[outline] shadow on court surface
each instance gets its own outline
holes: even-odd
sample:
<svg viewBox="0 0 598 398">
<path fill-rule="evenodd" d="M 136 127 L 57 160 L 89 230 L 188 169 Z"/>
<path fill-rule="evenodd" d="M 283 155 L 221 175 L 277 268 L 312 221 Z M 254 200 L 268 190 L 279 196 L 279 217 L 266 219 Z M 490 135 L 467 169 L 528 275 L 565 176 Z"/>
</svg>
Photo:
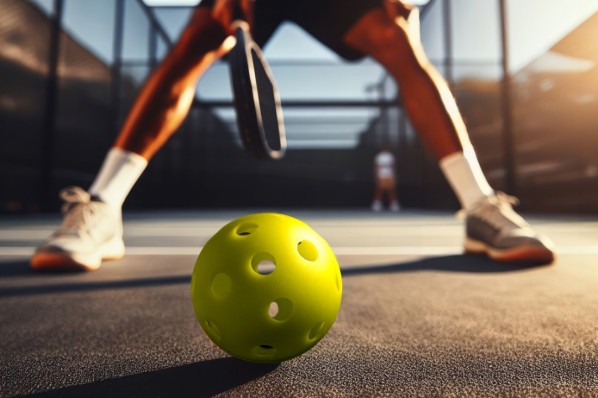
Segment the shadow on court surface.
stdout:
<svg viewBox="0 0 598 398">
<path fill-rule="evenodd" d="M 5 279 L 5 278 L 25 276 L 25 275 L 29 274 L 33 275 L 34 273 L 30 267 L 29 260 L 7 261 L 0 261 L 0 279 Z"/>
<path fill-rule="evenodd" d="M 501 264 L 482 256 L 458 255 L 452 255 L 420 259 L 413 261 L 392 264 L 353 266 L 342 270 L 343 277 L 373 274 L 424 271 L 429 270 L 449 272 L 476 273 L 499 273 L 520 271 L 539 266 L 535 264 Z M 59 293 L 151 287 L 190 283 L 190 275 L 164 276 L 133 279 L 102 281 L 95 281 L 64 283 L 40 284 L 25 286 L 0 287 L 0 297 L 26 296 Z M 18 261 L 16 262 L 0 262 L 0 279 L 21 276 L 35 276 L 38 283 L 40 275 L 47 275 L 49 281 L 62 275 L 68 275 L 69 273 L 40 273 L 31 271 L 27 261 Z"/>
<path fill-rule="evenodd" d="M 437 271 L 469 273 L 499 273 L 520 271 L 538 267 L 543 265 L 535 263 L 518 263 L 506 264 L 496 262 L 484 256 L 468 255 L 452 255 L 450 256 L 445 256 L 426 258 L 408 262 L 403 262 L 394 264 L 354 266 L 350 268 L 342 270 L 342 276 L 354 276 L 368 274 L 373 274 L 420 271 L 432 270 Z"/>
<path fill-rule="evenodd" d="M 159 277 L 138 279 L 131 279 L 112 281 L 91 282 L 81 283 L 51 284 L 45 284 L 26 286 L 0 288 L 0 297 L 25 296 L 59 293 L 64 293 L 86 291 L 123 289 L 162 286 L 180 284 L 190 284 L 191 280 L 191 276 L 163 276 Z"/>
<path fill-rule="evenodd" d="M 75 386 L 65 388 L 32 395 L 36 397 L 99 397 L 170 396 L 174 395 L 179 396 L 208 397 L 213 396 L 260 378 L 276 369 L 280 364 L 260 364 L 247 362 L 231 357 L 226 357 L 170 368 Z"/>
</svg>

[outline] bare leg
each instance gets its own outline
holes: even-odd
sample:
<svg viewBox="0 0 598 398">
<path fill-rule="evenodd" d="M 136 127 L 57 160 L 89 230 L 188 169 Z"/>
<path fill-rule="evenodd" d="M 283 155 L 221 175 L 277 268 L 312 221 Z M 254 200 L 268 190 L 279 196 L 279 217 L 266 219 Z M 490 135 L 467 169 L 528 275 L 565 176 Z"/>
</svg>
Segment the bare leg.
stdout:
<svg viewBox="0 0 598 398">
<path fill-rule="evenodd" d="M 460 201 L 463 208 L 467 209 L 465 251 L 472 253 L 484 253 L 493 259 L 506 262 L 526 261 L 548 263 L 554 260 L 553 243 L 532 230 L 527 222 L 511 209 L 511 199 L 500 194 L 496 196 L 485 179 L 470 142 L 466 128 L 455 101 L 444 79 L 431 64 L 424 53 L 418 34 L 411 27 L 408 21 L 408 7 L 395 0 L 386 0 L 386 6 L 374 9 L 362 17 L 345 36 L 346 43 L 379 61 L 395 79 L 400 87 L 406 110 L 414 126 L 440 161 L 440 166 Z"/>
<path fill-rule="evenodd" d="M 467 131 L 455 101 L 445 81 L 427 58 L 417 35 L 410 28 L 407 20 L 399 13 L 398 17 L 391 15 L 384 7 L 373 10 L 360 19 L 345 36 L 345 43 L 371 56 L 382 64 L 398 83 L 410 120 L 439 159 L 456 152 L 460 152 L 470 144 Z"/>
<path fill-rule="evenodd" d="M 378 184 L 377 184 L 375 189 L 374 200 L 377 201 L 382 202 L 384 198 L 384 192 L 380 185 Z"/>
<path fill-rule="evenodd" d="M 389 203 L 397 202 L 396 187 L 396 186 L 392 185 L 394 186 L 389 187 L 386 192 L 387 192 L 387 195 Z"/>
<path fill-rule="evenodd" d="M 459 110 L 446 82 L 426 57 L 419 38 L 418 21 L 404 4 L 396 1 L 386 0 L 385 7 L 376 8 L 363 16 L 345 36 L 346 43 L 379 61 L 395 79 L 400 88 L 406 111 L 411 121 L 423 140 L 436 156 L 444 173 L 458 198 L 463 208 L 470 208 L 479 200 L 494 194 L 482 171 L 470 142 L 468 133 Z"/>
<path fill-rule="evenodd" d="M 194 99 L 197 82 L 212 63 L 229 50 L 231 44 L 221 24 L 214 20 L 209 9 L 198 6 L 177 43 L 164 60 L 150 76 L 140 92 L 129 113 L 113 147 L 108 153 L 101 168 L 89 190 L 90 195 L 108 204 L 118 213 L 120 208 L 149 161 L 154 155 L 177 130 L 187 115 Z"/>
<path fill-rule="evenodd" d="M 129 114 L 116 141 L 115 146 L 124 150 L 136 153 L 148 160 L 157 152 L 177 129 L 186 117 L 193 100 L 198 79 L 211 65 L 216 60 L 229 50 L 223 43 L 227 36 L 220 25 L 212 19 L 209 9 L 198 7 L 178 42 L 166 58 L 152 74 L 142 89 Z"/>
<path fill-rule="evenodd" d="M 113 147 L 108 153 L 100 170 L 88 192 L 78 188 L 70 188 L 63 191 L 62 195 L 66 203 L 63 225 L 32 255 L 31 264 L 34 269 L 53 269 L 70 268 L 90 270 L 98 269 L 104 260 L 121 258 L 124 254 L 123 230 L 121 215 L 121 206 L 150 159 L 177 129 L 187 115 L 193 100 L 198 79 L 212 63 L 228 50 L 225 30 L 212 17 L 209 10 L 204 7 L 198 7 L 179 41 L 159 67 L 153 72 L 139 94 Z"/>
</svg>

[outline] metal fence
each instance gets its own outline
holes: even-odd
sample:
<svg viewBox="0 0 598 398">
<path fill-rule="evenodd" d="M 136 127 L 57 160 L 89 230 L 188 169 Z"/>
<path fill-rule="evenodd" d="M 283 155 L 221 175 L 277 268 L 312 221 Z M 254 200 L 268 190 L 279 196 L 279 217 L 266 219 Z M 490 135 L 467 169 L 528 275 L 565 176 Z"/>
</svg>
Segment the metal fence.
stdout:
<svg viewBox="0 0 598 398">
<path fill-rule="evenodd" d="M 391 142 L 399 159 L 399 195 L 406 207 L 455 208 L 457 204 L 434 160 L 420 142 L 401 106 L 400 91 L 379 66 L 369 59 L 352 65 L 336 59 L 296 60 L 274 59 L 271 64 L 281 86 L 290 147 L 287 157 L 279 163 L 254 162 L 241 148 L 234 120 L 226 62 L 217 62 L 204 79 L 211 86 L 199 89 L 192 111 L 183 126 L 152 162 L 126 203 L 130 208 L 175 206 L 196 207 L 273 206 L 368 207 L 373 189 L 371 162 L 381 142 Z M 57 209 L 56 192 L 65 185 L 89 186 L 142 82 L 168 51 L 180 31 L 190 8 L 150 8 L 140 0 L 4 0 L 0 5 L 0 39 L 6 44 L 0 52 L 0 68 L 5 70 L 1 84 L 0 113 L 4 146 L 0 151 L 0 201 L 3 213 Z M 516 72 L 509 71 L 509 17 L 507 0 L 432 0 L 422 7 L 422 39 L 429 56 L 452 87 L 467 124 L 479 158 L 492 186 L 521 196 L 526 209 L 574 212 L 596 211 L 598 163 L 595 158 L 597 140 L 589 133 L 598 123 L 592 113 L 583 113 L 584 122 L 575 124 L 576 143 L 554 126 L 567 124 L 569 102 L 554 106 L 553 89 L 544 90 L 550 82 L 566 93 L 563 97 L 588 98 L 598 92 L 595 86 L 574 84 L 593 70 L 562 76 L 526 68 Z M 320 92 L 309 84 L 319 78 L 347 80 L 350 75 L 357 81 L 346 91 Z M 598 24 L 590 19 L 579 28 Z M 304 85 L 291 84 L 299 78 Z M 476 35 L 482 28 L 489 34 Z"/>
</svg>

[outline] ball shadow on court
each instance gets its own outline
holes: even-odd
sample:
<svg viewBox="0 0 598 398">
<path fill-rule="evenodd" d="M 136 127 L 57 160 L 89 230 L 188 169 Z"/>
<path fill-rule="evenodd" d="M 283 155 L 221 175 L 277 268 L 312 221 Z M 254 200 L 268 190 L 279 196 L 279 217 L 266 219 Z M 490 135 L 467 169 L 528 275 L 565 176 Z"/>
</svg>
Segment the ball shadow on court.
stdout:
<svg viewBox="0 0 598 398">
<path fill-rule="evenodd" d="M 240 386 L 262 377 L 275 370 L 280 364 L 260 364 L 247 362 L 231 357 L 227 357 L 203 361 L 185 365 L 100 381 L 45 392 L 33 395 L 35 397 L 120 397 L 142 396 L 146 397 L 167 396 L 179 396 L 210 397 Z"/>
</svg>

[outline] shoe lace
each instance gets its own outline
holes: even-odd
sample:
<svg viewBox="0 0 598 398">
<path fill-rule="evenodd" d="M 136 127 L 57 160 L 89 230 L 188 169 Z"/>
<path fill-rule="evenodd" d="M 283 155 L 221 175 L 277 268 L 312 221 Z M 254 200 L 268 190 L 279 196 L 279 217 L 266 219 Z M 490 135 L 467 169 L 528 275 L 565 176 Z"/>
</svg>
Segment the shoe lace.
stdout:
<svg viewBox="0 0 598 398">
<path fill-rule="evenodd" d="M 84 189 L 77 187 L 69 187 L 64 189 L 60 192 L 60 196 L 64 203 L 60 211 L 64 216 L 64 220 L 57 233 L 62 234 L 66 233 L 75 234 L 80 230 L 82 226 L 89 225 L 93 222 L 93 219 L 97 217 L 99 213 L 97 204 L 91 201 L 90 195 Z"/>
<path fill-rule="evenodd" d="M 511 208 L 520 204 L 519 199 L 513 196 L 507 194 L 503 192 L 497 191 L 494 196 L 489 197 L 489 201 L 497 207 L 502 209 L 506 208 L 513 209 Z"/>
<path fill-rule="evenodd" d="M 502 192 L 496 192 L 496 194 L 488 198 L 480 204 L 479 211 L 475 213 L 477 217 L 499 230 L 508 225 L 522 227 L 528 224 L 513 210 L 513 206 L 517 206 L 520 202 L 516 197 L 508 195 Z"/>
<path fill-rule="evenodd" d="M 514 212 L 513 207 L 519 205 L 519 199 L 503 192 L 498 191 L 492 196 L 483 198 L 475 204 L 469 212 L 471 214 L 475 214 L 475 217 L 500 230 L 506 225 L 526 226 L 526 222 Z M 458 217 L 465 217 L 468 212 L 463 209 L 457 213 Z"/>
</svg>

